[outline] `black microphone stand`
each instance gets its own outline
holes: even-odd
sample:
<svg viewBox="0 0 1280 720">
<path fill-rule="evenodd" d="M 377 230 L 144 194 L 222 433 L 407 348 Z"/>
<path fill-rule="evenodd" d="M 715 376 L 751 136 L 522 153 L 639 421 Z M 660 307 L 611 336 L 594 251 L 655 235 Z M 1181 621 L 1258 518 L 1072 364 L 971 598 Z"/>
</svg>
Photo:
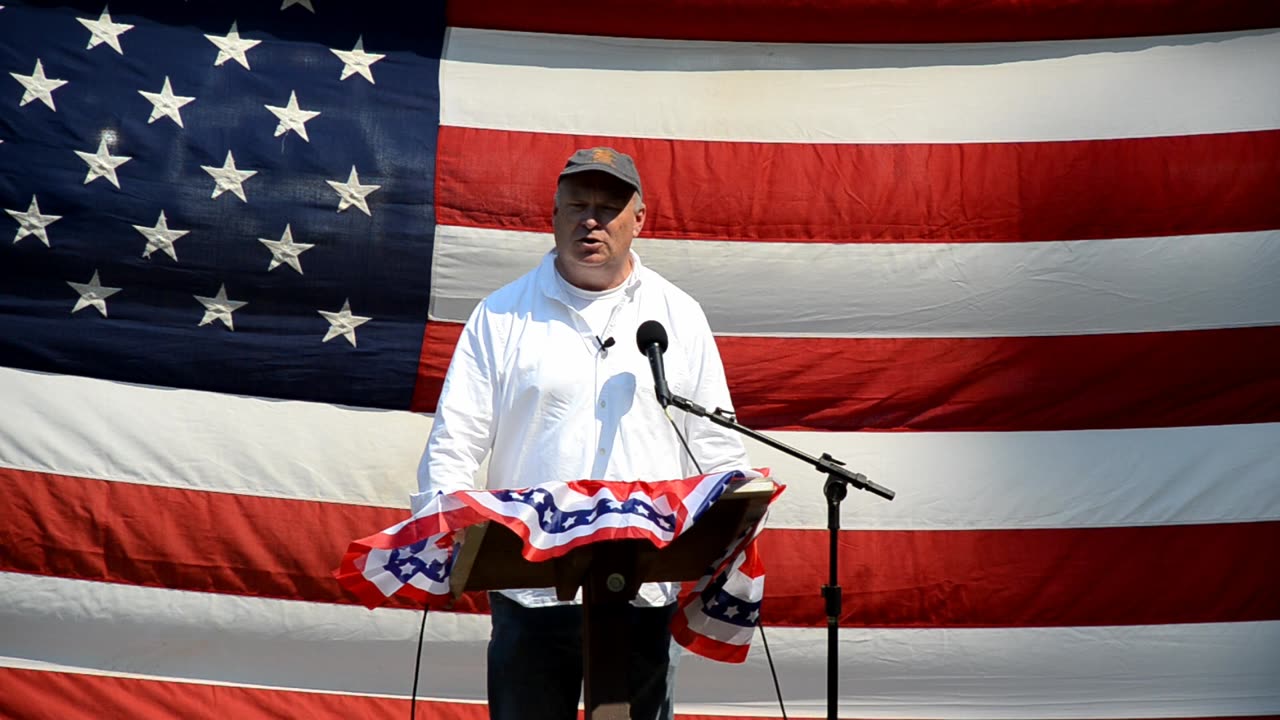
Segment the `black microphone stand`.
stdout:
<svg viewBox="0 0 1280 720">
<path fill-rule="evenodd" d="M 892 500 L 896 493 L 867 479 L 865 475 L 847 470 L 844 463 L 824 453 L 819 459 L 740 424 L 734 415 L 719 408 L 711 411 L 678 395 L 668 394 L 669 404 L 682 410 L 749 437 L 806 463 L 825 475 L 824 495 L 827 502 L 827 523 L 829 539 L 829 565 L 828 584 L 821 588 L 827 621 L 827 720 L 837 720 L 838 680 L 838 625 L 842 607 L 842 593 L 838 576 L 838 534 L 840 527 L 840 502 L 845 499 L 849 486 L 875 494 L 887 500 Z"/>
</svg>

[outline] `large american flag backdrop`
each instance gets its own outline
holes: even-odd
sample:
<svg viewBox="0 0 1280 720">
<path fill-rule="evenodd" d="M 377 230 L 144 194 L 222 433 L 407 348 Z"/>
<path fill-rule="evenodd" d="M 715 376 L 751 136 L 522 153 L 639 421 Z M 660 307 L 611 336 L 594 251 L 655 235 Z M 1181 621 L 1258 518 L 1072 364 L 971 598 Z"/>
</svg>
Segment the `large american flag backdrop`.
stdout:
<svg viewBox="0 0 1280 720">
<path fill-rule="evenodd" d="M 844 505 L 840 712 L 851 719 L 1280 717 L 1280 160 L 1280 5 L 1242 0 L 974 0 L 548 2 L 473 0 L 446 4 L 323 0 L 118 2 L 5 2 L 0 15 L 0 502 L 0 715 L 7 717 L 384 717 L 406 714 L 419 616 L 406 600 L 370 613 L 330 576 L 349 541 L 402 521 L 443 375 L 462 322 L 480 297 L 528 269 L 549 246 L 551 192 L 559 165 L 575 147 L 609 143 L 639 158 L 651 215 L 638 252 L 701 301 L 717 334 L 742 421 L 816 454 L 826 450 L 900 494 L 892 504 L 858 492 Z M 763 618 L 791 716 L 823 715 L 825 542 L 821 477 L 757 445 L 751 458 L 789 486 L 760 541 L 768 572 Z M 431 718 L 483 718 L 484 600 L 469 597 L 456 612 L 431 615 L 420 690 Z M 762 647 L 741 666 L 684 658 L 677 693 L 683 715 L 779 716 Z"/>
</svg>

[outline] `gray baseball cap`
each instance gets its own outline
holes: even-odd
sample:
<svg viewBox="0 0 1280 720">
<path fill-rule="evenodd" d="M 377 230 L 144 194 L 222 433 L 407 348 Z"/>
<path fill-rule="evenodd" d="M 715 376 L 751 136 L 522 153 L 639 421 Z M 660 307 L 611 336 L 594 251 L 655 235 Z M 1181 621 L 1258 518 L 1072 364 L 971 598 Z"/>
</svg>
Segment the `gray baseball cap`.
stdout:
<svg viewBox="0 0 1280 720">
<path fill-rule="evenodd" d="M 642 196 L 642 188 L 640 178 L 633 159 L 628 155 L 612 148 L 602 146 L 577 150 L 568 160 L 558 178 L 586 171 L 598 171 L 607 173 L 625 182 L 632 187 Z"/>
</svg>

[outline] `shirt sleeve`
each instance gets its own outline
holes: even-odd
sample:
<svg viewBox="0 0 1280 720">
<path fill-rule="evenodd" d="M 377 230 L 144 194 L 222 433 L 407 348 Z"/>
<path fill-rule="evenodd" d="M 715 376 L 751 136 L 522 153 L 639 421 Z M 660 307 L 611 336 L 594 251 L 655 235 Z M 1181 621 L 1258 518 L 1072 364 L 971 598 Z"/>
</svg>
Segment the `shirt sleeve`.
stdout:
<svg viewBox="0 0 1280 720">
<path fill-rule="evenodd" d="M 494 393 L 495 381 L 491 333 L 483 301 L 473 312 L 463 330 L 451 360 L 440 395 L 432 429 L 418 468 L 418 492 L 410 496 L 412 510 L 416 513 L 437 493 L 475 488 L 475 474 L 493 445 Z"/>
<path fill-rule="evenodd" d="M 695 317 L 688 318 L 691 333 L 690 375 L 693 385 L 692 401 L 710 410 L 719 408 L 732 412 L 733 408 L 721 357 L 708 323 L 700 308 Z M 683 428 L 692 453 L 697 459 L 704 474 L 732 470 L 746 470 L 751 468 L 740 434 L 693 415 L 685 413 Z M 690 477 L 698 472 L 687 456 L 682 454 L 685 475 Z"/>
</svg>

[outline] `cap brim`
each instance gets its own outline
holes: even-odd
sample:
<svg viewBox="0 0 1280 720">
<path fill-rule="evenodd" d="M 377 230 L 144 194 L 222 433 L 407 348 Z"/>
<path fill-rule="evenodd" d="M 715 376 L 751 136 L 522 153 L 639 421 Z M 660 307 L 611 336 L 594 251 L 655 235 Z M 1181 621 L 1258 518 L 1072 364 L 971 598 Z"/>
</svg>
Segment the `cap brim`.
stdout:
<svg viewBox="0 0 1280 720">
<path fill-rule="evenodd" d="M 620 180 L 632 188 L 638 193 L 642 192 L 638 183 L 624 174 L 614 167 L 603 163 L 590 163 L 577 165 L 565 169 L 560 173 L 559 178 L 582 173 L 595 171 L 605 173 Z"/>
</svg>

